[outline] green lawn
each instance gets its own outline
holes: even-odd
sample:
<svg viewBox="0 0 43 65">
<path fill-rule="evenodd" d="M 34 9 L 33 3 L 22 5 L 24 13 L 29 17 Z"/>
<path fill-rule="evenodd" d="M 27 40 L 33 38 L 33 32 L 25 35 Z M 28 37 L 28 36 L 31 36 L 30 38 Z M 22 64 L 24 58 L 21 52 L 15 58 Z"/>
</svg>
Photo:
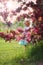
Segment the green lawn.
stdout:
<svg viewBox="0 0 43 65">
<path fill-rule="evenodd" d="M 27 60 L 26 52 L 26 48 L 24 46 L 20 45 L 19 45 L 17 41 L 13 40 L 10 42 L 4 42 L 6 41 L 0 38 L 0 65 L 38 65 L 38 63 L 36 62 L 30 62 L 28 58 Z"/>
<path fill-rule="evenodd" d="M 16 60 L 15 62 L 16 58 L 18 60 L 22 57 L 26 55 L 24 55 L 25 51 L 25 50 L 23 46 L 18 45 L 18 42 L 14 41 L 9 42 L 11 43 L 7 42 L 6 42 L 2 39 L 0 39 L 0 65 L 13 65 L 14 64 L 15 65 Z M 16 62 L 16 64 L 17 64 L 17 63 Z"/>
</svg>

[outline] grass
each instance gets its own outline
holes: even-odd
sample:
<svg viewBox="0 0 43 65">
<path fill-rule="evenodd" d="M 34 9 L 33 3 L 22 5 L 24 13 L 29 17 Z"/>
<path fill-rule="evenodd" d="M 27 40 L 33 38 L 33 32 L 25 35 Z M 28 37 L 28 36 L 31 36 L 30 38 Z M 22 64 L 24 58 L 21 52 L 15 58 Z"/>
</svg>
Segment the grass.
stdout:
<svg viewBox="0 0 43 65">
<path fill-rule="evenodd" d="M 0 65 L 5 65 L 5 63 L 9 63 L 7 64 L 9 65 L 10 62 L 12 65 L 13 61 L 11 60 L 18 58 L 18 60 L 22 57 L 23 57 L 25 50 L 24 52 L 24 47 L 19 45 L 18 44 L 16 41 L 12 41 L 11 43 L 8 42 L 4 43 L 6 42 L 2 39 L 0 39 Z M 12 62 L 11 63 L 11 61 L 12 61 Z M 15 62 L 15 61 L 14 60 L 14 62 Z M 15 64 L 14 63 L 14 65 L 15 65 Z"/>
<path fill-rule="evenodd" d="M 26 54 L 25 47 L 21 45 L 19 45 L 17 41 L 13 40 L 10 42 L 4 42 L 6 41 L 0 38 L 0 65 L 38 65 L 34 62 L 29 62 L 28 63 L 29 59 L 27 60 Z"/>
<path fill-rule="evenodd" d="M 34 62 L 36 62 L 43 63 L 43 41 L 41 41 L 33 45 L 31 44 L 28 46 L 26 50 L 27 58 L 29 58 L 29 61 Z M 43 65 L 43 64 L 42 63 L 42 65 Z"/>
<path fill-rule="evenodd" d="M 29 61 L 29 58 L 27 58 L 28 56 L 26 54 L 27 49 L 23 46 L 18 44 L 18 42 L 14 40 L 13 40 L 10 42 L 4 42 L 6 41 L 0 38 L 0 65 L 38 65 L 38 63 L 37 62 Z M 27 54 L 31 54 L 30 53 L 31 51 L 32 46 L 31 48 L 32 45 L 27 46 L 30 48 L 28 49 L 30 52 Z M 33 53 L 32 54 L 35 52 L 33 50 Z M 34 48 L 34 47 L 33 46 L 33 48 Z M 34 57 L 34 59 L 35 59 L 35 58 Z M 31 55 L 30 55 L 30 56 L 31 56 Z"/>
</svg>

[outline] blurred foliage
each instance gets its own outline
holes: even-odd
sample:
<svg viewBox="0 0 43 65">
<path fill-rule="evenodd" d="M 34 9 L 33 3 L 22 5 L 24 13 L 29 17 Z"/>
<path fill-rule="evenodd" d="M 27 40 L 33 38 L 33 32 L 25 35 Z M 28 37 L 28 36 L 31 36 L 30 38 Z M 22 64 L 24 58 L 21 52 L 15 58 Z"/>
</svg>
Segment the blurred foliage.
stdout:
<svg viewBox="0 0 43 65">
<path fill-rule="evenodd" d="M 26 51 L 27 57 L 28 58 L 32 61 L 43 61 L 43 41 L 41 41 L 33 45 L 29 45 L 26 50 L 27 52 Z"/>
<path fill-rule="evenodd" d="M 22 21 L 16 21 L 12 24 L 10 25 L 12 26 L 8 27 L 7 24 L 5 24 L 0 21 L 0 31 L 5 31 L 9 29 L 13 29 L 12 30 L 19 28 L 17 27 L 21 27 L 24 28 L 24 19 L 20 20 Z"/>
</svg>

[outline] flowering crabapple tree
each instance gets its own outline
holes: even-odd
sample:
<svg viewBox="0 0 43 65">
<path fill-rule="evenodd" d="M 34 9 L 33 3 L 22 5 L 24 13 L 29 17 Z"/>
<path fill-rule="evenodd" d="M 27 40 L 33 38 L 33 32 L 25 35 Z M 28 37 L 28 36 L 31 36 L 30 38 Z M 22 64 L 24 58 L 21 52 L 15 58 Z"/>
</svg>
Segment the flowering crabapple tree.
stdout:
<svg viewBox="0 0 43 65">
<path fill-rule="evenodd" d="M 28 42 L 32 41 L 34 43 L 40 40 L 43 40 L 43 5 L 42 0 L 33 0 L 35 1 L 31 0 L 23 0 L 25 1 L 21 0 L 16 0 L 18 1 L 11 0 L 7 0 L 3 1 L 4 0 L 0 1 L 0 17 L 2 22 L 8 25 L 9 28 L 16 20 L 18 24 L 20 20 L 21 21 L 23 18 L 25 21 L 26 17 L 28 20 L 29 18 L 32 24 L 31 33 L 30 31 L 31 34 L 28 38 L 28 34 L 27 36 L 29 41 L 29 37 L 32 39 Z M 40 3 L 40 4 L 39 5 L 39 3 Z M 21 30 L 20 29 L 20 31 L 21 31 Z"/>
</svg>

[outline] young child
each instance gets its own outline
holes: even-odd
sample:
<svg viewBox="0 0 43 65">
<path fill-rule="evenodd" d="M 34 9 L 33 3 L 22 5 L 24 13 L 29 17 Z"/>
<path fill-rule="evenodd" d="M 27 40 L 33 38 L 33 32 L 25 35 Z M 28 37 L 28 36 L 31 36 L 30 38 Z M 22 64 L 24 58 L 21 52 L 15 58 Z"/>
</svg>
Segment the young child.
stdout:
<svg viewBox="0 0 43 65">
<path fill-rule="evenodd" d="M 24 22 L 25 26 L 24 31 L 22 34 L 22 38 L 19 42 L 19 44 L 21 44 L 25 46 L 30 42 L 31 38 L 30 34 L 31 36 L 31 23 L 29 19 L 25 19 L 25 24 Z"/>
</svg>

